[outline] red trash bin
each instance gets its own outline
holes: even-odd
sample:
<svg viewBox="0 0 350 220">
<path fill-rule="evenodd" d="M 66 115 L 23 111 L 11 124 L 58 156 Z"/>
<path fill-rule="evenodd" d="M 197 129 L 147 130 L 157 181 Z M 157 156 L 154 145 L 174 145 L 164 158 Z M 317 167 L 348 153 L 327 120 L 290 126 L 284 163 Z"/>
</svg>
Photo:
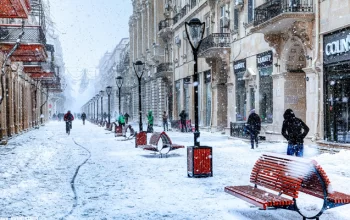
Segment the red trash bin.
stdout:
<svg viewBox="0 0 350 220">
<path fill-rule="evenodd" d="M 187 167 L 188 167 L 187 171 L 188 177 L 212 177 L 213 175 L 212 162 L 212 147 L 204 146 L 197 147 L 191 146 L 187 148 Z"/>
<path fill-rule="evenodd" d="M 120 125 L 116 126 L 115 127 L 115 131 L 116 135 L 115 133 L 116 138 L 118 136 L 123 136 L 123 127 Z"/>
<path fill-rule="evenodd" d="M 147 145 L 147 132 L 143 131 L 142 131 L 138 133 L 136 133 L 135 142 L 135 147 L 136 149 L 138 145 Z"/>
</svg>

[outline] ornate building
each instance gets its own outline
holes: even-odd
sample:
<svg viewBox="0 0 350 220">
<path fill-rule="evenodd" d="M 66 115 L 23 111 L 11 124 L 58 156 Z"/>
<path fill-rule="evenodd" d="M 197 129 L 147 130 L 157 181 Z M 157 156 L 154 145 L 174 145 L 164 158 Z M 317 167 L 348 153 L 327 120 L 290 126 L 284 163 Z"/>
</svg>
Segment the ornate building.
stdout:
<svg viewBox="0 0 350 220">
<path fill-rule="evenodd" d="M 1 93 L 0 98 L 0 138 L 3 143 L 6 143 L 8 138 L 34 127 L 38 127 L 38 125 L 48 119 L 48 102 L 49 93 L 61 91 L 60 81 L 54 61 L 54 46 L 47 44 L 46 33 L 45 13 L 44 6 L 41 0 L 6 1 L 0 9 L 0 45 L 1 85 L 0 89 Z"/>
</svg>

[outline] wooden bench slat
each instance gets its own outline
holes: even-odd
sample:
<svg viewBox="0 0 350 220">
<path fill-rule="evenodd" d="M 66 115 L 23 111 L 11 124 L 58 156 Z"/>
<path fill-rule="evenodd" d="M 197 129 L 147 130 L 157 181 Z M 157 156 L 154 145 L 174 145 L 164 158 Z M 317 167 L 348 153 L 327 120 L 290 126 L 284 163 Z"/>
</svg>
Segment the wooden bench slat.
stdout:
<svg viewBox="0 0 350 220">
<path fill-rule="evenodd" d="M 350 195 L 345 194 L 340 192 L 335 192 L 337 191 L 333 192 L 329 194 L 328 195 L 327 200 L 328 200 L 335 203 L 342 203 L 346 204 L 350 203 Z"/>
<path fill-rule="evenodd" d="M 225 187 L 225 192 L 227 192 L 241 198 L 241 197 L 246 198 L 245 200 L 253 204 L 257 204 L 258 207 L 265 209 L 268 207 L 277 206 L 287 206 L 293 204 L 293 200 L 276 195 L 273 194 L 264 190 L 256 188 L 249 186 L 227 186 L 229 187 Z M 239 196 L 236 195 L 241 195 Z"/>
</svg>

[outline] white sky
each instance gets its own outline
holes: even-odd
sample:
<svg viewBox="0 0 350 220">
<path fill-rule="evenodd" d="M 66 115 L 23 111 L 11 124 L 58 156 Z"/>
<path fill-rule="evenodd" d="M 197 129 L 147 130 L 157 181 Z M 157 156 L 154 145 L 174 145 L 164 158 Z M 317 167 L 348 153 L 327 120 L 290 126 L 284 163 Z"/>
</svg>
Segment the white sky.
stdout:
<svg viewBox="0 0 350 220">
<path fill-rule="evenodd" d="M 80 77 L 83 69 L 88 69 L 89 78 L 93 77 L 100 59 L 106 51 L 112 51 L 122 38 L 129 37 L 128 24 L 129 18 L 132 13 L 132 5 L 130 0 L 47 0 L 50 6 L 51 18 L 54 23 L 62 45 L 64 62 L 65 62 L 66 71 L 71 77 L 68 78 L 73 88 L 70 93 L 72 97 L 66 104 L 71 110 L 78 111 L 82 105 L 94 95 L 94 91 L 87 91 L 83 94 L 79 94 Z"/>
<path fill-rule="evenodd" d="M 132 5 L 130 0 L 49 0 L 52 20 L 54 21 L 59 34 L 63 49 L 64 62 L 69 72 L 73 75 L 81 75 L 82 68 L 87 68 L 91 74 L 95 72 L 95 68 L 103 54 L 107 51 L 112 51 L 113 49 L 121 39 L 128 36 L 128 24 L 129 18 L 132 13 Z"/>
</svg>

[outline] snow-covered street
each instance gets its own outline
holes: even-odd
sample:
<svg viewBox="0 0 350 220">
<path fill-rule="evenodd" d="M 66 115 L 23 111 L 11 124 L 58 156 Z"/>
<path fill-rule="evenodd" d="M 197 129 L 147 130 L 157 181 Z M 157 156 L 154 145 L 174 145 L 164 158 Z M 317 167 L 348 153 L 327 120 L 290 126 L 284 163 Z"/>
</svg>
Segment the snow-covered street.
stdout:
<svg viewBox="0 0 350 220">
<path fill-rule="evenodd" d="M 162 158 L 141 149 L 135 148 L 135 140 L 122 141 L 122 137 L 115 138 L 114 134 L 88 122 L 83 126 L 81 121 L 75 120 L 69 137 L 65 132 L 65 124 L 61 122 L 51 122 L 37 130 L 33 130 L 10 140 L 7 146 L 0 146 L 0 217 L 37 217 L 41 219 L 230 219 L 302 219 L 299 213 L 285 210 L 272 210 L 262 211 L 246 202 L 224 192 L 224 187 L 231 185 L 250 185 L 249 178 L 253 165 L 262 152 L 273 152 L 285 154 L 287 143 L 261 143 L 258 149 L 251 150 L 249 143 L 239 140 L 234 140 L 217 133 L 201 132 L 201 146 L 213 146 L 213 168 L 214 176 L 209 178 L 187 178 L 187 167 L 186 148 L 170 152 L 169 158 Z M 319 154 L 316 148 L 306 145 L 304 158 L 313 158 L 324 168 L 330 179 L 334 190 L 350 194 L 350 168 L 347 164 L 350 159 L 350 151 L 343 150 L 336 154 Z M 349 205 L 325 211 L 320 220 L 333 219 L 341 220 L 349 219 L 350 213 Z M 173 142 L 187 146 L 193 145 L 193 134 L 170 131 L 168 133 Z M 162 131 L 161 127 L 155 127 L 155 131 Z M 134 125 L 137 131 L 138 126 Z"/>
</svg>

